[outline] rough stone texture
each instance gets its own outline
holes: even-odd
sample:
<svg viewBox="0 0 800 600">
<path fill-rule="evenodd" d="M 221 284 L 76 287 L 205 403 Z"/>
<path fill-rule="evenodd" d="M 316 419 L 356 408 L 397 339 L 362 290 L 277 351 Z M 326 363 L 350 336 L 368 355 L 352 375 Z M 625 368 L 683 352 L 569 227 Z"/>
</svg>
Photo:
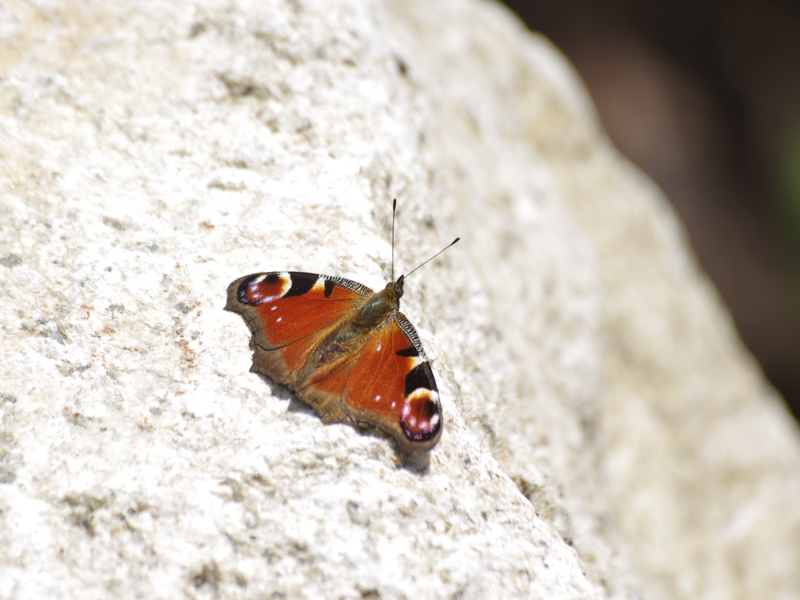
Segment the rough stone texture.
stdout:
<svg viewBox="0 0 800 600">
<path fill-rule="evenodd" d="M 736 337 L 727 315 L 686 248 L 684 235 L 657 189 L 617 155 L 602 134 L 581 85 L 558 53 L 495 5 L 464 0 L 164 3 L 11 2 L 0 15 L 0 598 L 653 598 L 800 598 L 800 435 Z M 254 270 L 295 269 L 346 276 L 377 288 L 389 277 L 390 198 L 399 197 L 398 268 L 404 272 L 460 234 L 465 241 L 407 281 L 403 309 L 418 328 L 437 372 L 447 428 L 428 465 L 401 461 L 384 435 L 323 423 L 285 391 L 251 374 L 245 323 L 222 310 L 228 282 Z"/>
</svg>

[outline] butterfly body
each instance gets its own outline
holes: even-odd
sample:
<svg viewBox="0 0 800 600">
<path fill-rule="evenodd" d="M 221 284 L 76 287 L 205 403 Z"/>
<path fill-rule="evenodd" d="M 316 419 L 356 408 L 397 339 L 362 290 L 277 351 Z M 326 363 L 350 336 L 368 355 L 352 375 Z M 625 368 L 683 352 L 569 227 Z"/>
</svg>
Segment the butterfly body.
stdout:
<svg viewBox="0 0 800 600">
<path fill-rule="evenodd" d="M 402 453 L 429 450 L 438 442 L 443 424 L 438 392 L 431 368 L 415 330 L 398 308 L 403 294 L 404 276 L 377 293 L 357 282 L 341 278 L 301 272 L 272 272 L 245 276 L 229 284 L 226 310 L 242 314 L 252 333 L 251 345 L 254 350 L 252 371 L 268 376 L 277 383 L 286 385 L 293 394 L 313 408 L 324 422 L 361 423 L 378 427 L 393 437 Z"/>
</svg>

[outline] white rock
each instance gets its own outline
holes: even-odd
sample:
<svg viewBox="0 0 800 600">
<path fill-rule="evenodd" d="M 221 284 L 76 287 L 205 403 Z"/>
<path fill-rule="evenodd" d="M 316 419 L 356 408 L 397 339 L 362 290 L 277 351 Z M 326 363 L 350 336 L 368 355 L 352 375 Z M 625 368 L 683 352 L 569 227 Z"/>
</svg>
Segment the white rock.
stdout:
<svg viewBox="0 0 800 600">
<path fill-rule="evenodd" d="M 658 191 L 611 148 L 574 73 L 552 47 L 493 4 L 448 0 L 163 3 L 6 3 L 0 15 L 0 331 L 0 598 L 600 598 L 786 598 L 800 596 L 800 444 L 797 429 L 737 339 L 727 315 L 686 248 L 684 234 Z M 459 234 L 464 241 L 408 280 L 402 309 L 416 325 L 434 365 L 445 411 L 445 431 L 425 470 L 401 462 L 389 439 L 342 425 L 326 426 L 284 390 L 250 373 L 249 335 L 240 317 L 222 311 L 228 282 L 250 272 L 284 269 L 339 274 L 378 289 L 389 278 L 391 198 L 399 198 L 396 268 L 405 273 Z"/>
</svg>

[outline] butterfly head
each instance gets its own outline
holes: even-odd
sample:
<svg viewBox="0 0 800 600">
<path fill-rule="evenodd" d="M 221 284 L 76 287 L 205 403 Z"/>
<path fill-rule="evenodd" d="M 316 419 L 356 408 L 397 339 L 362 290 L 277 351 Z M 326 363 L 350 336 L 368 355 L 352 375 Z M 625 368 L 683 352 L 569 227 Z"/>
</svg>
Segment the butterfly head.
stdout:
<svg viewBox="0 0 800 600">
<path fill-rule="evenodd" d="M 404 290 L 404 282 L 405 276 L 401 275 L 396 282 L 387 284 L 387 289 L 391 289 L 395 297 L 399 300 L 403 296 Z"/>
</svg>

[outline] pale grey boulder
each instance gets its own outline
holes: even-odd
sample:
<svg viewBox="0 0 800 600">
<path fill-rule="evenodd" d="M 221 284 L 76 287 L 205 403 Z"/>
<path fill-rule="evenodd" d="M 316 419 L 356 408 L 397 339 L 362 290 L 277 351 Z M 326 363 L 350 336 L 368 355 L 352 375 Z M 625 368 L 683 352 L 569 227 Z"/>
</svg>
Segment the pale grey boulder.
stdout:
<svg viewBox="0 0 800 600">
<path fill-rule="evenodd" d="M 493 3 L 440 1 L 82 4 L 8 2 L 0 14 L 0 347 L 0 598 L 320 598 L 788 598 L 800 596 L 800 450 L 797 429 L 738 340 L 726 312 L 694 262 L 681 231 L 660 192 L 611 148 L 575 75 L 553 48 Z M 222 311 L 227 283 L 247 273 L 284 268 L 345 276 L 378 290 L 389 279 L 391 198 L 400 200 L 395 269 L 404 273 L 457 236 L 465 240 L 408 280 L 402 309 L 414 323 L 432 360 L 444 406 L 445 431 L 426 469 L 401 461 L 389 438 L 343 425 L 326 426 L 284 390 L 250 373 L 249 331 L 239 317 Z"/>
</svg>

